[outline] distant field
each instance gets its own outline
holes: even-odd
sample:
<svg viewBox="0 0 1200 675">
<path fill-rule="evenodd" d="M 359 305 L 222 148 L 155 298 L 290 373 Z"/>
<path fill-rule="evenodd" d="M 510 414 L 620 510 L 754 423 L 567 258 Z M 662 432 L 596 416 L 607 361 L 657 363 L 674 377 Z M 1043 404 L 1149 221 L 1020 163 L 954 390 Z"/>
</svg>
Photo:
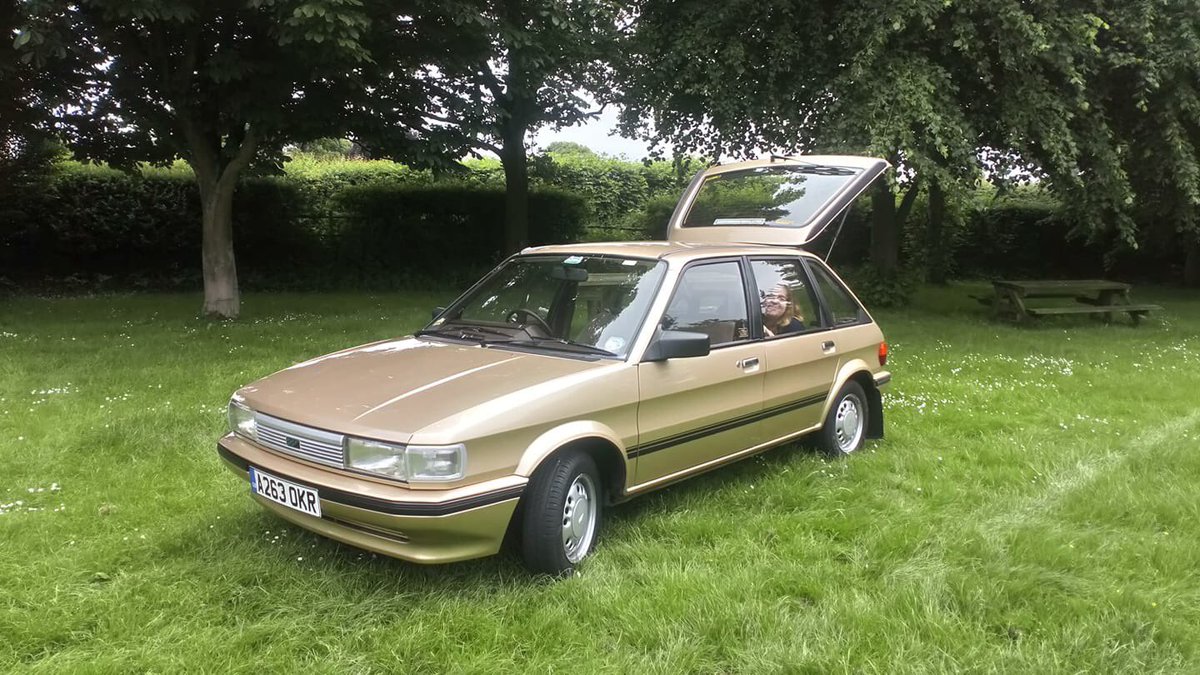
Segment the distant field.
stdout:
<svg viewBox="0 0 1200 675">
<path fill-rule="evenodd" d="M 1200 294 L 1138 287 L 1135 298 L 1167 307 L 1139 327 L 1060 317 L 1022 328 L 992 322 L 968 296 L 983 286 L 925 289 L 913 308 L 875 313 L 892 343 L 893 384 L 886 396 L 887 438 L 846 461 L 827 461 L 792 445 L 613 509 L 598 548 L 576 577 L 559 581 L 531 578 L 511 555 L 441 567 L 420 567 L 364 553 L 281 523 L 250 501 L 247 486 L 218 462 L 214 441 L 224 432 L 226 398 L 237 386 L 309 356 L 413 330 L 456 293 L 364 295 L 248 295 L 242 320 L 224 325 L 197 319 L 198 295 L 153 295 L 0 299 L 0 670 L 17 672 L 601 672 L 1199 672 L 1200 661 Z"/>
</svg>

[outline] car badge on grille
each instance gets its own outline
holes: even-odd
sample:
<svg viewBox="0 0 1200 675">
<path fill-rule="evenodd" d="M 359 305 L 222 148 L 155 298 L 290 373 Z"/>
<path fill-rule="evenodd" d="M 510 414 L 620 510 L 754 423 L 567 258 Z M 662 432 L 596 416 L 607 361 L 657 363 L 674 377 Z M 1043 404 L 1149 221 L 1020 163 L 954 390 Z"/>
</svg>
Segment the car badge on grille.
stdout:
<svg viewBox="0 0 1200 675">
<path fill-rule="evenodd" d="M 296 438 L 290 437 L 286 437 L 285 442 L 288 447 L 294 449 L 300 449 L 300 440 Z"/>
</svg>

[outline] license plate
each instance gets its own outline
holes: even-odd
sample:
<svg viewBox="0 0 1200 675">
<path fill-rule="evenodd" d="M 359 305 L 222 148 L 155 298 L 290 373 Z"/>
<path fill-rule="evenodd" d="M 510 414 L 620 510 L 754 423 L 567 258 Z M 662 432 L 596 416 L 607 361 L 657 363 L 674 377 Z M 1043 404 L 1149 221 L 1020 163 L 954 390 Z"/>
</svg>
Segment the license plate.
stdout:
<svg viewBox="0 0 1200 675">
<path fill-rule="evenodd" d="M 318 492 L 314 489 L 292 483 L 256 469 L 249 466 L 249 475 L 252 492 L 274 502 L 315 517 L 321 517 L 320 502 Z"/>
</svg>

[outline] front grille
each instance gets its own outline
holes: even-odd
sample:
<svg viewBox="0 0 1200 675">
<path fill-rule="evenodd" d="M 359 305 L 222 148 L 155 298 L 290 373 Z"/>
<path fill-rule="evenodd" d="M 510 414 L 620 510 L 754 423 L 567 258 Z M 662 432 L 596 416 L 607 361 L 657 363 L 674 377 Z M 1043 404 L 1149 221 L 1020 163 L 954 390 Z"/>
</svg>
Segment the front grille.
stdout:
<svg viewBox="0 0 1200 675">
<path fill-rule="evenodd" d="M 256 435 L 258 443 L 274 450 L 306 460 L 334 467 L 344 467 L 343 435 L 311 428 L 289 422 L 261 413 L 255 413 Z"/>
</svg>

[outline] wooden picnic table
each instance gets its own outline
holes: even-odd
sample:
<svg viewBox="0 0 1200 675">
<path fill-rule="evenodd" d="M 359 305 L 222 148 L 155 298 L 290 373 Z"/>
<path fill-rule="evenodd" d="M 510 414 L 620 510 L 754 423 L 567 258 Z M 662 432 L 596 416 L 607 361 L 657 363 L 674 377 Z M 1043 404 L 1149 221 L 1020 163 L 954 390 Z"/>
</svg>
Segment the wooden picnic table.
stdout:
<svg viewBox="0 0 1200 675">
<path fill-rule="evenodd" d="M 1133 304 L 1129 296 L 1132 286 L 1126 283 L 1113 281 L 1092 279 L 1088 280 L 993 280 L 995 296 L 992 300 L 994 314 L 998 317 L 1007 317 L 1019 322 L 1031 317 L 1036 318 L 1047 315 L 1080 314 L 1100 314 L 1105 322 L 1111 321 L 1113 313 L 1124 312 L 1129 314 L 1134 325 L 1138 324 L 1141 318 L 1151 311 L 1162 310 L 1161 306 L 1149 304 Z M 1043 299 L 1070 298 L 1074 304 L 1057 304 L 1049 306 L 1028 306 L 1025 301 L 1029 299 Z"/>
</svg>

